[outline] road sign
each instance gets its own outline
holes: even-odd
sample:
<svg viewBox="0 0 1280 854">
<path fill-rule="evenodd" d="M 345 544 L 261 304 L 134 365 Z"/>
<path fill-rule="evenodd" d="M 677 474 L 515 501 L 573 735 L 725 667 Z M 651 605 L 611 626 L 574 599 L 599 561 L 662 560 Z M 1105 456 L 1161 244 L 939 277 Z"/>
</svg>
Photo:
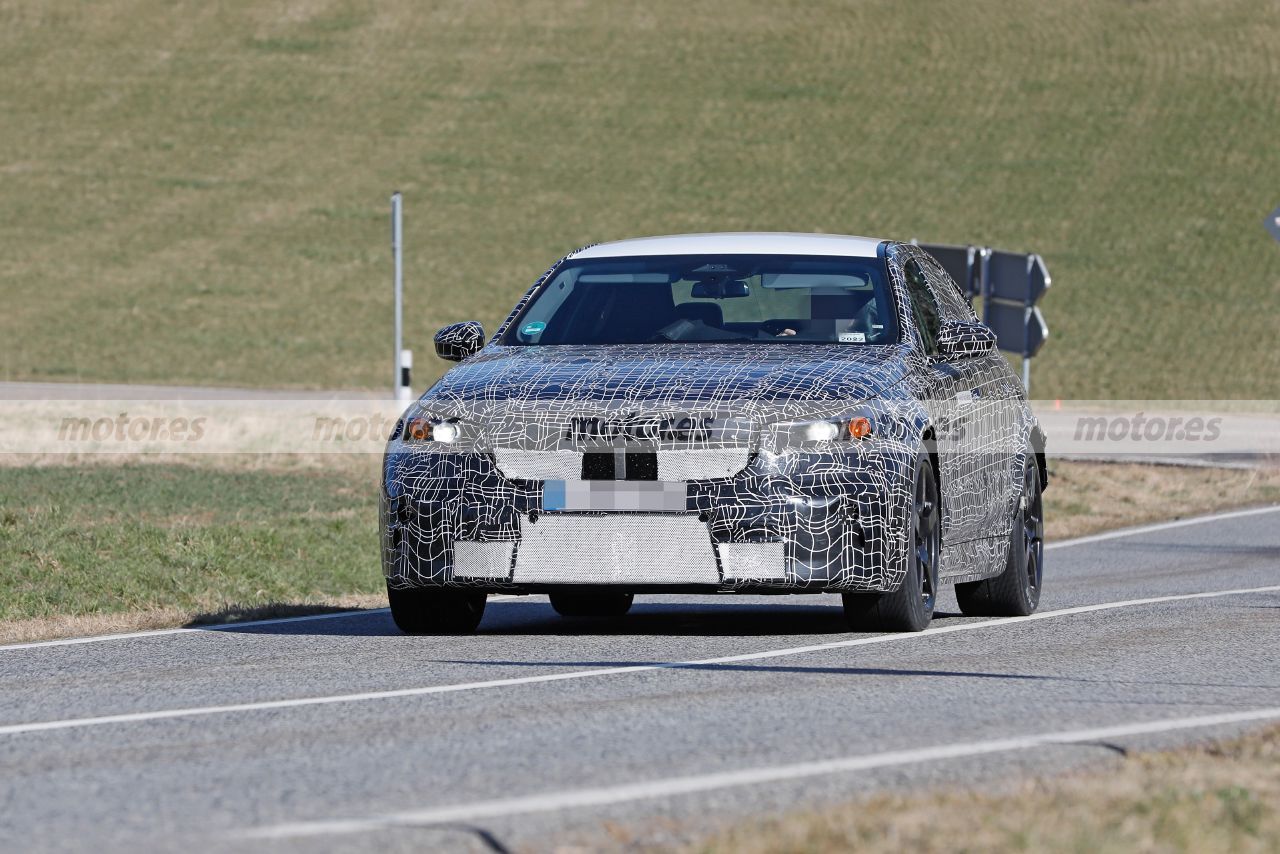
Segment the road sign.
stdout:
<svg viewBox="0 0 1280 854">
<path fill-rule="evenodd" d="M 985 297 L 1035 305 L 1051 284 L 1051 280 L 1040 256 L 1033 254 L 1014 253 L 998 250 L 991 250 L 987 260 Z"/>
<path fill-rule="evenodd" d="M 1280 241 L 1280 205 L 1272 211 L 1264 221 L 1264 225 L 1272 236 L 1278 241 Z"/>
<path fill-rule="evenodd" d="M 1030 358 L 1035 355 L 1047 337 L 1047 328 L 1035 305 L 1051 284 L 1051 279 L 1040 255 L 991 250 L 987 254 L 982 271 L 983 321 L 996 332 L 998 348 Z"/>
<path fill-rule="evenodd" d="M 1000 300 L 992 300 L 984 304 L 984 323 L 995 332 L 1000 349 L 1017 353 L 1026 359 L 1035 356 L 1048 338 L 1048 328 L 1038 308 Z"/>
</svg>

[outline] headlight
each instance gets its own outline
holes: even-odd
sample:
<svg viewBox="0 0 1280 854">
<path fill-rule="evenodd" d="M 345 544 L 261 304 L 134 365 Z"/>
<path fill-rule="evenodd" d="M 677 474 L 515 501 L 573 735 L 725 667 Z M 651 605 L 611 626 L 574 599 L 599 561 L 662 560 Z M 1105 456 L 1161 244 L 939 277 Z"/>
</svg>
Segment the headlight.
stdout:
<svg viewBox="0 0 1280 854">
<path fill-rule="evenodd" d="M 440 442 L 450 444 L 456 441 L 459 435 L 459 430 L 456 424 L 446 422 L 435 425 L 433 432 L 433 440 Z"/>
<path fill-rule="evenodd" d="M 803 425 L 802 431 L 805 441 L 830 441 L 836 439 L 841 433 L 838 422 L 818 421 Z"/>
<path fill-rule="evenodd" d="M 445 444 L 453 444 L 458 440 L 461 431 L 457 423 L 452 421 L 443 421 L 425 416 L 416 416 L 406 420 L 402 438 L 409 442 L 433 441 Z"/>
<path fill-rule="evenodd" d="M 785 423 L 777 426 L 775 434 L 779 449 L 829 442 L 858 442 L 871 439 L 875 432 L 873 419 L 869 413 L 826 419 Z"/>
</svg>

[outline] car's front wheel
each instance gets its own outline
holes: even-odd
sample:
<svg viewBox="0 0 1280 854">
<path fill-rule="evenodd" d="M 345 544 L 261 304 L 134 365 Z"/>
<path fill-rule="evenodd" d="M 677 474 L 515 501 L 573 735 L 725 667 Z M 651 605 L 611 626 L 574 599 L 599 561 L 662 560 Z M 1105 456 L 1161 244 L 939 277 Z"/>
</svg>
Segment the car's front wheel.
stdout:
<svg viewBox="0 0 1280 854">
<path fill-rule="evenodd" d="M 553 593 L 549 596 L 552 607 L 562 616 L 571 617 L 616 617 L 625 615 L 629 610 L 633 601 L 633 594 L 627 593 Z"/>
<path fill-rule="evenodd" d="M 474 633 L 482 619 L 488 594 L 481 592 L 443 588 L 419 588 L 397 589 L 388 587 L 388 598 L 393 619 L 399 630 L 412 635 L 457 635 Z"/>
<path fill-rule="evenodd" d="M 1043 515 L 1042 486 L 1035 454 L 1028 452 L 1024 466 L 1022 490 L 1011 536 L 1010 549 L 1005 569 L 1000 575 L 980 581 L 956 584 L 956 595 L 961 611 L 967 616 L 1026 616 L 1032 614 L 1038 605 L 1043 581 Z"/>
<path fill-rule="evenodd" d="M 928 457 L 922 453 L 916 461 L 914 481 L 913 500 L 909 508 L 908 530 L 909 544 L 906 573 L 898 590 L 887 593 L 844 593 L 843 600 L 846 621 L 854 631 L 886 631 L 913 632 L 925 630 L 932 619 L 938 585 L 938 567 L 941 548 L 940 503 L 936 476 Z"/>
</svg>

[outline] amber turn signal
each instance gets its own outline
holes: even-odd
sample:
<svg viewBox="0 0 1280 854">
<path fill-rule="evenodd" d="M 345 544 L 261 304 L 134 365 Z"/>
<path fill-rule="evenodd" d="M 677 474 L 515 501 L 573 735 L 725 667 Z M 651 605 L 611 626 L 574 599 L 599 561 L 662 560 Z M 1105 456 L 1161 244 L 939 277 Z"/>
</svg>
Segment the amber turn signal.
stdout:
<svg viewBox="0 0 1280 854">
<path fill-rule="evenodd" d="M 855 439 L 862 439 L 871 435 L 872 427 L 870 420 L 867 417 L 859 416 L 851 419 L 848 424 L 848 432 L 850 436 Z"/>
<path fill-rule="evenodd" d="M 404 434 L 405 439 L 424 441 L 432 439 L 432 424 L 427 418 L 413 418 L 408 420 L 405 427 Z"/>
</svg>

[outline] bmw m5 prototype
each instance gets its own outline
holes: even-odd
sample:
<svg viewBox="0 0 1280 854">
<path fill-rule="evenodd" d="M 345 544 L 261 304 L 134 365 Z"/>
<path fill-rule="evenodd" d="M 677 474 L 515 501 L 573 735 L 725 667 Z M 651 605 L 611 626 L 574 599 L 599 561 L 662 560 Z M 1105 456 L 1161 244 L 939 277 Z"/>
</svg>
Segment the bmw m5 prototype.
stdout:
<svg viewBox="0 0 1280 854">
<path fill-rule="evenodd" d="M 382 560 L 394 622 L 407 633 L 466 633 L 478 628 L 489 593 L 546 594 L 565 617 L 619 617 L 644 593 L 839 593 L 852 630 L 917 632 L 929 625 L 940 584 L 953 583 L 961 609 L 970 615 L 1026 615 L 1037 607 L 1043 579 L 1044 439 L 1018 380 L 954 282 L 932 257 L 914 245 L 859 237 L 792 234 L 707 234 L 632 239 L 586 247 L 559 260 L 529 289 L 490 339 L 474 320 L 448 326 L 434 337 L 438 356 L 459 363 L 406 411 L 389 442 L 383 469 L 381 512 Z"/>
</svg>

